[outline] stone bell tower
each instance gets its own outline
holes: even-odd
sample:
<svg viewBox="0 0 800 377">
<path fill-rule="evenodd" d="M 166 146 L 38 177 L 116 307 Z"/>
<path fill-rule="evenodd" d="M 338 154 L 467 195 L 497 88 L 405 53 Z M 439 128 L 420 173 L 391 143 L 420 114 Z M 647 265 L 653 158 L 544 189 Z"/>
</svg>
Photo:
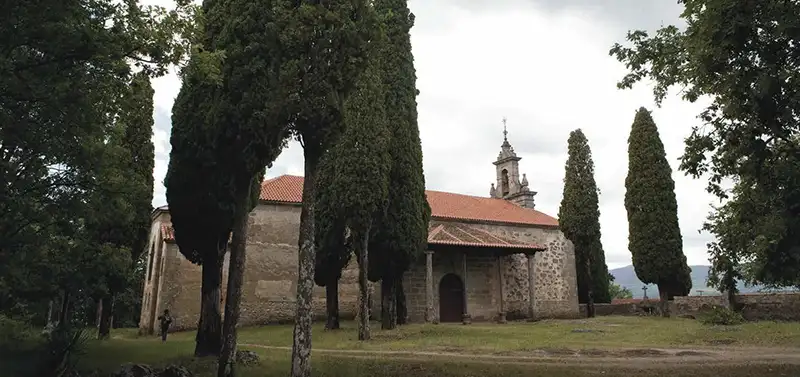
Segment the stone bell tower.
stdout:
<svg viewBox="0 0 800 377">
<path fill-rule="evenodd" d="M 504 131 L 503 129 L 504 139 L 497 160 L 493 163 L 496 167 L 496 185 L 492 184 L 490 190 L 490 197 L 508 200 L 522 207 L 533 209 L 536 192 L 530 190 L 528 186 L 529 184 L 526 176 L 524 173 L 521 182 L 519 176 L 519 162 L 522 158 L 517 156 L 513 148 L 508 141 L 507 136 L 507 131 L 506 118 L 503 118 Z"/>
</svg>

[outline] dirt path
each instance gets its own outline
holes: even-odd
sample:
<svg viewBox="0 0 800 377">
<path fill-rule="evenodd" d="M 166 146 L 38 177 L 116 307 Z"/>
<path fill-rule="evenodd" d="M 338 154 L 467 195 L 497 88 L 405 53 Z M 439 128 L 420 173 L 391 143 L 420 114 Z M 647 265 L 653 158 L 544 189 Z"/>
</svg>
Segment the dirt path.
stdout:
<svg viewBox="0 0 800 377">
<path fill-rule="evenodd" d="M 425 361 L 432 358 L 469 362 L 515 364 L 551 364 L 555 365 L 576 364 L 583 366 L 601 365 L 608 366 L 616 365 L 637 368 L 656 368 L 673 366 L 677 363 L 684 365 L 704 365 L 781 364 L 800 365 L 800 349 L 785 348 L 703 347 L 701 348 L 648 348 L 604 349 L 542 349 L 525 352 L 518 352 L 503 354 L 473 354 L 453 352 L 410 351 L 313 349 L 313 353 L 319 353 L 346 357 L 366 359 L 377 359 L 389 356 L 394 360 Z M 243 347 L 291 351 L 291 347 L 271 346 L 252 344 L 239 344 Z"/>
</svg>

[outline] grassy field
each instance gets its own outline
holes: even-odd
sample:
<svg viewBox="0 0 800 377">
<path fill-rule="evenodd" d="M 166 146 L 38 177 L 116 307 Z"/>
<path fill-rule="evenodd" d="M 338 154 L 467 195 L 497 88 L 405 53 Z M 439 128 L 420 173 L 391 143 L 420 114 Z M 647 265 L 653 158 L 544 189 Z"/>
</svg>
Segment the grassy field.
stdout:
<svg viewBox="0 0 800 377">
<path fill-rule="evenodd" d="M 439 376 L 551 376 L 555 377 L 628 375 L 646 367 L 648 376 L 779 376 L 800 376 L 800 364 L 779 362 L 758 364 L 739 362 L 732 356 L 729 362 L 712 365 L 685 363 L 658 367 L 621 358 L 560 360 L 556 362 L 547 362 L 513 359 L 514 355 L 522 356 L 543 350 L 561 350 L 564 357 L 576 350 L 597 352 L 626 348 L 651 349 L 670 349 L 674 348 L 742 350 L 772 347 L 790 348 L 792 352 L 800 351 L 800 324 L 767 322 L 751 323 L 728 327 L 705 326 L 694 320 L 635 317 L 601 317 L 590 320 L 548 321 L 529 323 L 454 325 L 408 325 L 393 331 L 382 331 L 374 323 L 373 338 L 369 343 L 356 341 L 355 323 L 346 323 L 341 331 L 325 331 L 318 324 L 313 334 L 315 376 L 406 376 L 413 373 L 414 377 Z M 215 360 L 194 360 L 190 357 L 194 344 L 194 332 L 172 334 L 165 345 L 153 336 L 137 337 L 134 330 L 116 331 L 111 341 L 93 342 L 82 364 L 87 369 L 113 370 L 121 364 L 131 362 L 159 365 L 174 363 L 185 365 L 203 376 L 212 376 L 215 369 Z M 239 337 L 242 348 L 256 351 L 263 358 L 260 366 L 243 369 L 243 376 L 285 376 L 289 368 L 292 326 L 265 326 L 241 329 Z M 479 357 L 455 357 L 449 353 L 490 355 Z"/>
</svg>

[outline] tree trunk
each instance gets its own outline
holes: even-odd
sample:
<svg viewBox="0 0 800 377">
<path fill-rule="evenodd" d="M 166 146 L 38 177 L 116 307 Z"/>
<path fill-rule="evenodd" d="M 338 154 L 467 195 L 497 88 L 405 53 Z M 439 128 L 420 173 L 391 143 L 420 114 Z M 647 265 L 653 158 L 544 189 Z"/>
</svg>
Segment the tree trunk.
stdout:
<svg viewBox="0 0 800 377">
<path fill-rule="evenodd" d="M 669 293 L 666 287 L 658 286 L 660 299 L 659 306 L 662 316 L 663 317 L 670 317 L 669 306 Z"/>
<path fill-rule="evenodd" d="M 114 295 L 102 298 L 99 302 L 100 315 L 100 319 L 98 329 L 98 339 L 108 339 L 110 336 L 110 330 L 111 328 L 115 301 L 113 296 Z"/>
<path fill-rule="evenodd" d="M 359 259 L 359 290 L 360 296 L 359 303 L 360 307 L 359 312 L 359 318 L 358 339 L 362 341 L 370 340 L 369 304 L 368 289 L 369 289 L 368 280 L 368 250 L 369 232 L 370 228 L 368 225 L 359 240 L 357 238 L 359 250 L 357 254 Z"/>
<path fill-rule="evenodd" d="M 398 325 L 405 325 L 407 322 L 407 314 L 406 297 L 404 291 L 403 281 L 402 277 L 395 280 L 395 302 L 397 315 L 396 320 Z"/>
<path fill-rule="evenodd" d="M 223 330 L 223 342 L 218 367 L 218 377 L 230 377 L 235 376 L 235 366 L 237 347 L 237 326 L 240 315 L 240 309 L 241 295 L 246 257 L 246 244 L 248 229 L 249 205 L 251 192 L 249 183 L 243 195 L 239 200 L 236 210 L 236 215 L 233 226 L 233 236 L 230 253 L 228 279 Z"/>
<path fill-rule="evenodd" d="M 304 145 L 304 161 L 305 175 L 303 189 L 303 199 L 300 222 L 298 246 L 299 246 L 296 310 L 295 326 L 293 332 L 293 340 L 291 377 L 311 377 L 311 345 L 312 305 L 315 263 L 315 226 L 314 222 L 315 210 L 315 191 L 317 170 L 319 157 L 311 145 Z"/>
<path fill-rule="evenodd" d="M 734 289 L 728 289 L 725 293 L 727 296 L 727 301 L 730 309 L 734 311 L 739 311 L 739 306 L 737 305 L 736 298 L 736 293 Z"/>
<path fill-rule="evenodd" d="M 224 257 L 224 252 L 221 257 L 219 252 L 215 247 L 214 251 L 204 255 L 202 267 L 201 304 L 201 310 L 196 338 L 196 345 L 194 353 L 195 357 L 218 356 L 221 350 L 222 333 L 221 300 L 221 288 L 222 272 Z"/>
<path fill-rule="evenodd" d="M 389 277 L 384 277 L 381 281 L 381 328 L 385 330 L 390 330 L 396 328 L 397 321 L 395 303 L 395 289 L 394 280 Z"/>
<path fill-rule="evenodd" d="M 595 310 L 593 292 L 593 278 L 591 272 L 591 258 L 587 257 L 585 265 L 586 281 L 587 303 L 586 309 L 587 318 L 595 318 Z"/>
<path fill-rule="evenodd" d="M 65 290 L 63 294 L 59 316 L 59 326 L 66 326 L 71 318 L 70 307 L 71 303 L 69 291 Z"/>
<path fill-rule="evenodd" d="M 96 299 L 95 302 L 96 307 L 95 314 L 95 325 L 96 329 L 98 332 L 98 339 L 101 339 L 100 336 L 99 330 L 101 325 L 102 307 L 103 304 L 102 299 Z"/>
<path fill-rule="evenodd" d="M 340 328 L 339 314 L 338 285 L 338 278 L 334 277 L 330 281 L 326 283 L 326 305 L 327 319 L 325 328 L 328 330 L 336 330 Z"/>
<path fill-rule="evenodd" d="M 47 321 L 46 327 L 51 328 L 56 320 L 56 311 L 55 304 L 54 300 L 50 299 L 48 306 Z"/>
</svg>

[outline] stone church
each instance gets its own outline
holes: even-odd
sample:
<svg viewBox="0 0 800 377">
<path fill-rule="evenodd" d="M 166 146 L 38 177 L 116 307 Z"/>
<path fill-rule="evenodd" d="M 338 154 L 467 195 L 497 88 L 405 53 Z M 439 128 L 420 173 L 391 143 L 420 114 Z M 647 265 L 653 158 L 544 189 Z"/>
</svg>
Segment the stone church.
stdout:
<svg viewBox="0 0 800 377">
<path fill-rule="evenodd" d="M 419 261 L 404 276 L 409 322 L 447 322 L 498 321 L 521 318 L 571 318 L 579 316 L 574 250 L 559 229 L 557 219 L 536 210 L 534 204 L 535 191 L 531 191 L 525 174 L 520 181 L 519 158 L 505 136 L 496 162 L 496 183 L 492 183 L 488 198 L 428 190 L 426 194 L 432 211 L 427 248 Z M 241 325 L 292 322 L 294 317 L 297 267 L 297 248 L 302 197 L 303 177 L 284 175 L 263 181 L 260 194 L 260 203 L 251 214 L 240 321 Z M 173 330 L 196 329 L 200 307 L 201 267 L 185 259 L 174 242 L 169 213 L 167 206 L 156 209 L 153 214 L 140 322 L 140 332 L 151 333 L 157 328 L 157 316 L 168 308 L 174 317 Z M 354 258 L 340 279 L 339 300 L 342 319 L 355 318 L 358 297 L 357 266 Z M 313 308 L 319 320 L 325 317 L 325 288 L 315 286 Z M 373 313 L 380 313 L 380 284 L 372 284 Z M 223 300 L 227 275 L 226 259 L 223 280 Z"/>
</svg>

